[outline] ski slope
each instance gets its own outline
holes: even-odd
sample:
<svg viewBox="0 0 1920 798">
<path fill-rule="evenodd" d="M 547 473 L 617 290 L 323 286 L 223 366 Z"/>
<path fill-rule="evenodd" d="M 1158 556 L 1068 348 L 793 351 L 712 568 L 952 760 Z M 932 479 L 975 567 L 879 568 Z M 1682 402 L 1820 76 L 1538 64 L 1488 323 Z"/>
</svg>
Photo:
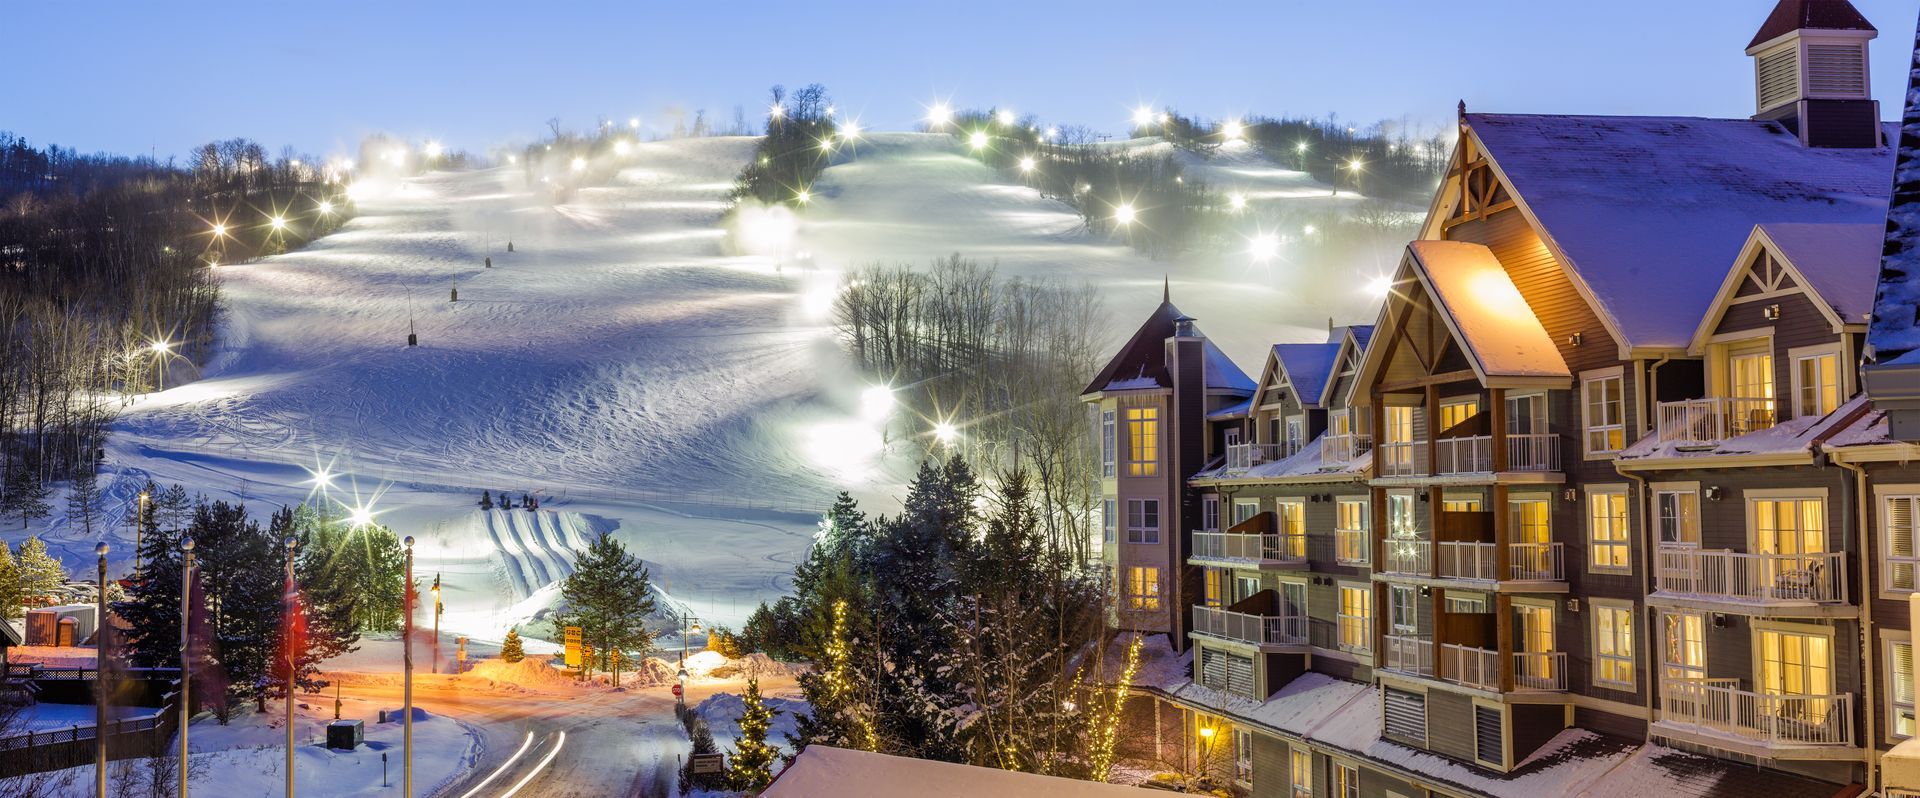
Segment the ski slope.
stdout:
<svg viewBox="0 0 1920 798">
<path fill-rule="evenodd" d="M 1084 229 L 1074 211 L 973 161 L 946 134 L 886 133 L 866 136 L 853 157 L 826 170 L 780 253 L 734 254 L 726 246 L 723 196 L 756 142 L 739 137 L 658 141 L 635 147 L 609 185 L 582 189 L 556 205 L 546 185 L 514 168 L 432 174 L 384 184 L 363 183 L 357 218 L 305 250 L 220 269 L 227 310 L 218 351 L 204 364 L 172 364 L 200 378 L 136 401 L 116 422 L 108 453 L 112 518 L 146 478 L 261 507 L 311 500 L 373 506 L 382 522 L 420 539 L 416 572 L 446 579 L 447 630 L 490 640 L 542 613 L 585 542 L 605 530 L 647 561 L 672 610 L 737 625 L 757 602 L 778 596 L 834 491 L 844 488 L 873 503 L 895 497 L 915 463 L 874 427 L 913 420 L 874 421 L 860 414 L 860 381 L 832 339 L 827 311 L 842 271 L 875 261 L 923 263 L 954 251 L 997 265 L 1003 273 L 1100 284 L 1117 343 L 1157 301 L 1166 278 L 1176 301 L 1251 372 L 1269 343 L 1321 337 L 1329 312 L 1357 322 L 1371 303 L 1342 272 L 1338 294 L 1298 290 L 1321 265 L 1282 259 L 1255 266 L 1236 250 L 1156 261 Z M 1192 173 L 1267 210 L 1339 215 L 1361 201 L 1232 146 L 1205 158 L 1182 153 Z M 543 510 L 478 510 L 480 490 L 541 494 Z M 93 544 L 55 516 L 47 533 L 76 566 Z M 116 561 L 132 549 L 124 525 L 115 524 Z M 309 482 L 313 468 L 341 475 L 330 487 Z M 1384 268 L 1356 263 L 1355 275 Z"/>
</svg>

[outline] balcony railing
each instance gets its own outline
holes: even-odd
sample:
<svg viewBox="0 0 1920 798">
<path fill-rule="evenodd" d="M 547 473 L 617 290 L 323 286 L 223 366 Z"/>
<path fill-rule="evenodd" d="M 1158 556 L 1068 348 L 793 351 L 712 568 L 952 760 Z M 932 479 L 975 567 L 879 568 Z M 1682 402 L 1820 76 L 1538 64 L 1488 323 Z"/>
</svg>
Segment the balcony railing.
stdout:
<svg viewBox="0 0 1920 798">
<path fill-rule="evenodd" d="M 1421 441 L 1412 442 L 1393 442 L 1383 443 L 1378 446 L 1375 453 L 1375 470 L 1377 476 L 1390 477 L 1423 476 L 1427 474 L 1427 444 Z"/>
<path fill-rule="evenodd" d="M 1248 614 L 1210 607 L 1196 606 L 1193 610 L 1193 631 L 1202 635 L 1256 645 L 1305 645 L 1308 641 L 1308 618 L 1304 616 L 1268 616 Z"/>
<path fill-rule="evenodd" d="M 1438 575 L 1442 577 L 1493 581 L 1496 571 L 1496 543 L 1444 541 L 1438 544 Z"/>
<path fill-rule="evenodd" d="M 1514 689 L 1526 690 L 1563 691 L 1567 690 L 1567 656 L 1565 652 L 1515 652 L 1513 656 L 1514 662 Z"/>
<path fill-rule="evenodd" d="M 1702 399 L 1659 403 L 1657 432 L 1660 442 L 1711 443 L 1769 428 L 1776 423 L 1775 401 L 1770 398 L 1714 397 Z"/>
<path fill-rule="evenodd" d="M 1440 676 L 1447 681 L 1484 690 L 1498 691 L 1500 687 L 1500 676 L 1497 651 L 1454 644 L 1442 644 Z"/>
<path fill-rule="evenodd" d="M 1434 443 L 1435 449 L 1435 467 L 1438 475 L 1486 473 L 1492 472 L 1492 438 L 1488 436 L 1470 436 L 1437 439 Z"/>
<path fill-rule="evenodd" d="M 1385 573 L 1415 576 L 1431 576 L 1433 572 L 1433 543 L 1427 540 L 1404 538 L 1389 538 L 1384 541 L 1384 561 L 1381 565 L 1381 571 Z"/>
<path fill-rule="evenodd" d="M 1320 440 L 1322 462 L 1326 465 L 1336 465 L 1350 462 L 1371 448 L 1371 439 L 1369 435 L 1356 434 L 1324 435 Z"/>
<path fill-rule="evenodd" d="M 1430 677 L 1434 676 L 1434 647 L 1431 638 L 1414 635 L 1390 635 L 1383 637 L 1383 668 L 1389 670 L 1417 676 Z"/>
<path fill-rule="evenodd" d="M 1256 561 L 1301 562 L 1306 561 L 1306 536 L 1302 534 L 1257 534 L 1214 532 L 1194 532 L 1192 558 Z"/>
<path fill-rule="evenodd" d="M 1554 472 L 1561 470 L 1560 449 L 1561 436 L 1549 433 L 1508 434 L 1508 460 L 1507 471 Z"/>
<path fill-rule="evenodd" d="M 1258 465 L 1283 459 L 1287 455 L 1283 445 L 1273 444 L 1244 443 L 1228 445 L 1226 451 L 1226 467 L 1230 470 L 1245 470 Z"/>
<path fill-rule="evenodd" d="M 1358 565 L 1369 565 L 1371 558 L 1371 540 L 1366 530 L 1356 529 L 1335 529 L 1336 561 L 1341 564 Z"/>
<path fill-rule="evenodd" d="M 1518 543 L 1509 545 L 1509 579 L 1517 581 L 1564 581 L 1563 544 L 1558 542 L 1545 543 Z"/>
<path fill-rule="evenodd" d="M 1661 691 L 1662 724 L 1691 726 L 1705 732 L 1775 746 L 1825 745 L 1853 746 L 1852 694 L 1812 695 L 1790 695 L 1759 693 L 1738 689 L 1737 679 L 1685 679 L 1664 681 Z"/>
<path fill-rule="evenodd" d="M 1848 593 L 1844 554 L 1839 552 L 1804 554 L 1754 554 L 1721 550 L 1663 549 L 1657 552 L 1656 591 L 1661 592 L 1742 601 L 1811 603 L 1846 602 Z"/>
</svg>

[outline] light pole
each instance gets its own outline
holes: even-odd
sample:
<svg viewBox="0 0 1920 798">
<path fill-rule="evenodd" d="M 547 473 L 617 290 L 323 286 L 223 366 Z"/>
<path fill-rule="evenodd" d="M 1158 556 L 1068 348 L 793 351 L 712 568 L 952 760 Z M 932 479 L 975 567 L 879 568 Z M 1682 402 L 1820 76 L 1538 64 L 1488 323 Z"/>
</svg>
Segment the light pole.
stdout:
<svg viewBox="0 0 1920 798">
<path fill-rule="evenodd" d="M 192 538 L 186 536 L 180 545 L 183 558 L 182 573 L 182 585 L 180 669 L 179 726 L 178 795 L 182 798 L 188 797 L 188 726 L 190 719 L 190 698 L 191 664 L 189 655 L 190 637 L 190 599 L 192 583 L 193 555 L 195 544 Z"/>
<path fill-rule="evenodd" d="M 105 590 L 108 544 L 103 541 L 96 545 L 98 568 L 97 620 L 95 636 L 96 648 L 96 661 L 94 687 L 96 710 L 95 739 L 96 763 L 96 798 L 107 798 L 107 779 L 106 775 L 107 755 L 106 744 L 107 722 L 107 687 L 105 677 L 109 625 L 107 617 L 107 595 Z"/>
<path fill-rule="evenodd" d="M 411 653 L 413 618 L 413 547 L 416 539 L 411 534 L 402 541 L 405 548 L 405 575 L 404 596 L 405 614 L 403 636 L 403 758 L 403 797 L 412 798 L 412 749 L 411 745 L 413 716 L 411 691 L 413 667 Z"/>
<path fill-rule="evenodd" d="M 440 617 L 442 612 L 441 593 L 441 575 L 437 573 L 431 590 L 434 602 L 434 618 L 432 651 L 431 672 L 437 674 L 437 668 L 439 660 L 438 648 L 440 640 L 439 629 Z"/>
<path fill-rule="evenodd" d="M 292 634 L 284 634 L 286 664 L 288 669 L 285 687 L 285 706 L 284 711 L 286 744 L 285 761 L 286 795 L 291 798 L 295 795 L 294 770 L 294 696 L 296 672 L 294 642 Z M 297 539 L 289 535 L 285 540 L 286 555 L 285 572 L 286 585 L 283 600 L 283 625 L 290 633 L 293 628 L 297 597 L 297 587 L 294 576 L 294 565 Z"/>
<path fill-rule="evenodd" d="M 689 675 L 686 664 L 690 634 L 696 634 L 702 631 L 696 620 L 689 627 L 688 622 L 691 616 L 682 612 L 680 619 L 682 626 L 682 649 L 677 676 L 681 688 L 676 696 L 677 710 L 684 710 L 685 704 L 685 689 L 689 679 Z"/>
</svg>

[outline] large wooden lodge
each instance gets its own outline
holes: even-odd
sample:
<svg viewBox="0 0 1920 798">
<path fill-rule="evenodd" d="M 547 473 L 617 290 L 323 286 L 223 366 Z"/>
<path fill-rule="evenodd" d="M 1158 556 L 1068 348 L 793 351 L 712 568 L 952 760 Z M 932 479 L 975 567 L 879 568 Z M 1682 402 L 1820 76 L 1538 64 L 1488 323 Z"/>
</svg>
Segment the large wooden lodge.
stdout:
<svg viewBox="0 0 1920 798">
<path fill-rule="evenodd" d="M 1751 42 L 1756 114 L 1746 119 L 1461 113 L 1455 158 L 1376 318 L 1311 343 L 1276 344 L 1256 368 L 1235 367 L 1168 298 L 1085 390 L 1101 441 L 1106 559 L 1116 590 L 1113 625 L 1148 635 L 1154 657 L 1136 683 L 1130 754 L 1178 769 L 1213 769 L 1245 795 L 1299 797 L 1608 795 L 1920 796 L 1914 677 L 1909 602 L 1920 588 L 1920 317 L 1920 151 L 1906 152 L 1870 95 L 1868 45 L 1878 32 L 1847 0 L 1781 0 Z M 1908 108 L 1908 143 L 1920 150 L 1920 108 Z"/>
</svg>

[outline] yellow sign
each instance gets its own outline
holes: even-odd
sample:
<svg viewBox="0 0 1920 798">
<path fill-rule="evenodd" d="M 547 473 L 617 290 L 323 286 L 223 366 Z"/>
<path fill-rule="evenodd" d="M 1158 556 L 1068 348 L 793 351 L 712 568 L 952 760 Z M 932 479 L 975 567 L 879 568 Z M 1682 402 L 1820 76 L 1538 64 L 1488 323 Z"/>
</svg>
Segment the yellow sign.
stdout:
<svg viewBox="0 0 1920 798">
<path fill-rule="evenodd" d="M 564 628 L 565 663 L 568 668 L 580 668 L 582 661 L 582 631 L 580 626 L 569 626 Z"/>
</svg>

